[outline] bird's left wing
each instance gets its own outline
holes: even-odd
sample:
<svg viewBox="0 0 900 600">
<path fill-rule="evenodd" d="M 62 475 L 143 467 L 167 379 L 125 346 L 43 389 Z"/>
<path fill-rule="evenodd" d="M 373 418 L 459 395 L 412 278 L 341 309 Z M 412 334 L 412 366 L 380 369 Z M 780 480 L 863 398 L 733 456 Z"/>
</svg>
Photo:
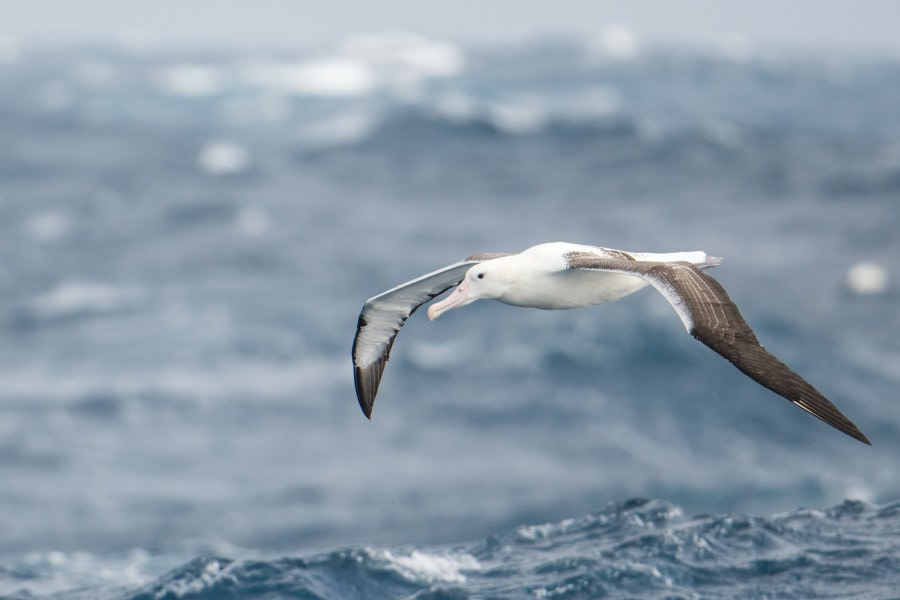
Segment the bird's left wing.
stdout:
<svg viewBox="0 0 900 600">
<path fill-rule="evenodd" d="M 370 418 L 378 388 L 394 341 L 400 329 L 411 314 L 420 306 L 461 282 L 469 268 L 483 261 L 509 255 L 509 253 L 480 253 L 402 284 L 367 300 L 360 313 L 352 351 L 355 387 L 359 404 L 366 417 Z"/>
<path fill-rule="evenodd" d="M 588 252 L 572 252 L 565 256 L 567 268 L 607 271 L 637 276 L 651 283 L 673 306 L 690 334 L 727 359 L 750 378 L 787 399 L 799 407 L 846 434 L 869 445 L 869 440 L 839 409 L 808 382 L 761 346 L 756 337 L 723 287 L 713 278 L 696 266 L 686 262 L 659 262 L 635 260 L 607 259 Z"/>
</svg>

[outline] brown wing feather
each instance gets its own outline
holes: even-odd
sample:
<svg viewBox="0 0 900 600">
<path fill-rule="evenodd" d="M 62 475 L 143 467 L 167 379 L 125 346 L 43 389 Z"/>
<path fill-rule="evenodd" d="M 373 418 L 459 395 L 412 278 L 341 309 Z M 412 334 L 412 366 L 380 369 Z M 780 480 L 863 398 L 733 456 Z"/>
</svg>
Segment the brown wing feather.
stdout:
<svg viewBox="0 0 900 600">
<path fill-rule="evenodd" d="M 752 379 L 830 425 L 859 441 L 870 444 L 869 440 L 836 406 L 804 379 L 760 345 L 754 333 L 719 282 L 690 263 L 657 263 L 646 261 L 624 261 L 579 257 L 570 259 L 570 268 L 605 270 L 632 274 L 646 279 L 666 297 L 682 318 L 691 335 L 721 355 Z"/>
</svg>

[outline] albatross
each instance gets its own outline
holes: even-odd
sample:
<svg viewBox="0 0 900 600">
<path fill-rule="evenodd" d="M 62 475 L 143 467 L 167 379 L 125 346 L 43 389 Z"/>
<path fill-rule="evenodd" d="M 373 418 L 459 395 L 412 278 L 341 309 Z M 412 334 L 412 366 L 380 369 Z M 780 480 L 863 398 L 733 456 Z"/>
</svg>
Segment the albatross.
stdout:
<svg viewBox="0 0 900 600">
<path fill-rule="evenodd" d="M 377 391 L 395 339 L 401 328 L 416 309 L 453 287 L 449 295 L 427 308 L 430 321 L 448 311 L 481 299 L 493 299 L 509 305 L 554 310 L 575 308 L 616 301 L 650 284 L 671 304 L 688 333 L 728 360 L 750 378 L 828 424 L 863 443 L 870 444 L 867 438 L 839 409 L 808 382 L 761 346 L 754 333 L 722 286 L 704 270 L 720 264 L 721 259 L 702 252 L 645 253 L 560 242 L 537 245 L 518 253 L 479 253 L 390 289 L 367 300 L 360 313 L 352 351 L 356 394 L 362 411 L 370 420 Z"/>
</svg>

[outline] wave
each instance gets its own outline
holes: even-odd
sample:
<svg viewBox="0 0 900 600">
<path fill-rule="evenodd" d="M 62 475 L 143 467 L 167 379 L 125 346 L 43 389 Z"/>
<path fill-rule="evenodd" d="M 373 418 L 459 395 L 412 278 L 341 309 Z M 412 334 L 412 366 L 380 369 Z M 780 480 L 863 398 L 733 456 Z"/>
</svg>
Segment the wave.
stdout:
<svg viewBox="0 0 900 600">
<path fill-rule="evenodd" d="M 33 298 L 27 305 L 27 311 L 39 320 L 49 320 L 88 314 L 107 314 L 124 308 L 138 295 L 137 291 L 118 288 L 114 286 L 92 282 L 70 280 L 62 282 L 50 290 Z"/>
<path fill-rule="evenodd" d="M 368 95 L 386 90 L 401 94 L 429 79 L 455 76 L 464 69 L 463 51 L 450 44 L 428 39 L 418 34 L 398 32 L 384 32 L 352 37 L 332 49 L 292 59 L 270 57 L 251 60 L 240 60 L 233 63 L 212 60 L 187 62 L 183 61 L 161 65 L 152 73 L 151 81 L 159 91 L 173 96 L 192 97 L 214 96 L 243 88 L 257 89 L 313 98 L 349 98 Z"/>
<path fill-rule="evenodd" d="M 761 513 L 849 497 L 881 503 L 900 497 L 896 469 L 898 417 L 892 402 L 900 373 L 897 301 L 898 63 L 893 61 L 763 58 L 736 46 L 730 57 L 700 52 L 661 52 L 612 29 L 590 44 L 541 40 L 503 48 L 459 48 L 420 38 L 380 36 L 307 52 L 282 52 L 0 48 L 16 58 L 0 70 L 0 119 L 11 142 L 0 147 L 0 254 L 14 258 L 0 263 L 0 430 L 1 596 L 131 597 L 630 597 L 890 596 L 897 583 L 896 506 L 856 503 L 758 518 L 689 513 L 723 511 Z M 686 336 L 670 306 L 650 291 L 624 303 L 578 312 L 517 311 L 484 302 L 456 322 L 410 323 L 394 353 L 377 421 L 366 423 L 353 396 L 349 349 L 360 304 L 368 295 L 477 250 L 516 250 L 549 238 L 649 250 L 706 249 L 730 261 L 717 273 L 763 341 L 870 429 L 876 448 L 860 448 L 769 394 Z M 637 494 L 670 500 L 623 502 L 586 515 L 604 502 Z"/>
<path fill-rule="evenodd" d="M 389 115 L 392 109 L 415 106 L 457 122 L 483 121 L 506 133 L 533 133 L 558 120 L 571 119 L 578 124 L 625 113 L 660 123 L 685 118 L 696 122 L 710 116 L 719 123 L 769 121 L 767 111 L 774 111 L 779 120 L 821 129 L 823 123 L 849 131 L 862 129 L 881 132 L 891 124 L 892 103 L 860 115 L 847 100 L 847 96 L 892 94 L 890 85 L 897 77 L 897 65 L 891 60 L 811 58 L 793 54 L 749 54 L 698 48 L 640 47 L 629 31 L 613 27 L 599 36 L 533 40 L 513 47 L 465 47 L 411 33 L 389 32 L 353 37 L 329 47 L 281 53 L 238 54 L 212 51 L 186 56 L 163 52 L 140 60 L 121 48 L 82 50 L 75 59 L 57 49 L 22 52 L 13 73 L 23 78 L 22 99 L 15 93 L 2 103 L 25 115 L 79 115 L 84 119 L 135 117 L 168 126 L 179 113 L 187 123 L 211 123 L 222 117 L 231 125 L 258 128 L 262 124 L 277 124 L 285 132 L 310 130 L 321 136 L 318 124 L 351 119 L 349 115 Z M 791 94 L 798 79 L 823 102 L 812 110 L 805 103 L 777 105 L 748 103 L 747 96 L 768 85 L 774 92 Z M 733 139 L 727 125 L 712 134 Z"/>
<path fill-rule="evenodd" d="M 659 500 L 634 499 L 609 505 L 600 512 L 552 523 L 522 526 L 477 543 L 452 547 L 392 549 L 350 548 L 302 558 L 236 559 L 214 556 L 196 558 L 153 581 L 120 597 L 132 600 L 295 597 L 325 599 L 368 598 L 568 598 L 613 597 L 672 598 L 721 597 L 729 598 L 884 597 L 894 594 L 900 581 L 900 544 L 895 535 L 900 522 L 900 503 L 878 506 L 850 500 L 827 510 L 800 509 L 766 517 L 735 515 L 686 516 L 679 507 Z"/>
</svg>

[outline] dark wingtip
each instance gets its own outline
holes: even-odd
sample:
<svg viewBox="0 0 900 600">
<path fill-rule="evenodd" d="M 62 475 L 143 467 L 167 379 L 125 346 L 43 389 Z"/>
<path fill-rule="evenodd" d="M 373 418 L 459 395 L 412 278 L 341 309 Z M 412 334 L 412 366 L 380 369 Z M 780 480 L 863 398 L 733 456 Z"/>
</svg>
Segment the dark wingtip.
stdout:
<svg viewBox="0 0 900 600">
<path fill-rule="evenodd" d="M 799 406 L 814 416 L 848 436 L 858 441 L 871 446 L 872 444 L 868 438 L 860 431 L 858 427 L 828 400 L 816 392 L 819 398 L 813 398 L 816 403 L 800 403 L 794 402 Z"/>
<path fill-rule="evenodd" d="M 826 414 L 813 411 L 803 405 L 799 405 L 800 407 L 846 435 L 858 441 L 871 446 L 871 442 L 856 426 L 856 425 L 832 405 L 833 414 Z"/>
<path fill-rule="evenodd" d="M 362 398 L 358 398 L 361 409 L 363 413 L 368 420 L 371 420 L 372 414 L 373 404 L 366 404 Z"/>
<path fill-rule="evenodd" d="M 856 428 L 854 432 L 844 432 L 846 433 L 855 439 L 863 443 L 871 446 L 872 444 L 868 438 L 861 432 Z"/>
<path fill-rule="evenodd" d="M 872 445 L 871 441 L 859 430 L 855 424 L 851 421 L 835 406 L 823 396 L 810 386 L 811 391 L 816 392 L 815 403 L 792 401 L 793 403 L 834 428 L 850 437 L 870 446 Z"/>
<path fill-rule="evenodd" d="M 362 398 L 358 397 L 360 407 L 363 413 L 367 419 L 371 420 L 372 416 L 371 417 L 373 406 L 372 404 L 366 404 Z"/>
<path fill-rule="evenodd" d="M 360 332 L 367 324 L 362 311 L 358 319 L 356 336 L 355 336 L 351 353 L 354 369 L 354 385 L 359 405 L 363 413 L 370 421 L 374 403 L 374 399 L 380 380 L 381 373 L 377 372 L 373 380 L 371 370 L 367 368 L 368 374 L 364 373 L 362 368 L 358 366 L 356 355 Z"/>
<path fill-rule="evenodd" d="M 354 366 L 354 380 L 356 393 L 359 405 L 363 413 L 367 419 L 371 420 L 371 416 L 374 404 L 374 394 L 367 393 L 364 383 L 364 379 L 362 371 L 360 367 Z"/>
<path fill-rule="evenodd" d="M 845 416 L 837 407 L 801 378 L 800 380 L 809 387 L 809 391 L 813 393 L 800 401 L 790 400 L 796 405 L 843 433 L 858 441 L 871 446 L 871 442 L 850 419 Z"/>
</svg>

